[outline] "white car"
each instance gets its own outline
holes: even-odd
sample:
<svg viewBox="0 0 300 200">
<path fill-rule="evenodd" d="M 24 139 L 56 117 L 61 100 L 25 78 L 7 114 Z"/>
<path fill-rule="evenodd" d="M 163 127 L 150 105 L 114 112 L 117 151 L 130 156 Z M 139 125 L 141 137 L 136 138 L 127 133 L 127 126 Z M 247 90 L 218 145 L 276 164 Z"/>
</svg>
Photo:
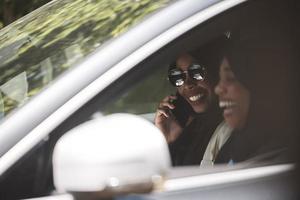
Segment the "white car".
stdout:
<svg viewBox="0 0 300 200">
<path fill-rule="evenodd" d="M 282 23 L 282 18 L 287 18 L 292 31 L 296 35 L 297 20 L 299 4 L 296 0 L 287 1 L 205 0 L 111 0 L 53 0 L 53 1 L 27 15 L 0 31 L 0 164 L 0 199 L 22 199 L 26 198 L 57 199 L 134 199 L 157 200 L 170 199 L 175 200 L 208 199 L 298 199 L 297 187 L 294 183 L 297 172 L 295 157 L 288 162 L 278 163 L 272 162 L 264 163 L 252 161 L 231 166 L 217 166 L 202 170 L 198 166 L 178 167 L 171 167 L 167 145 L 161 133 L 152 123 L 158 102 L 165 96 L 175 91 L 166 80 L 168 64 L 181 52 L 195 48 L 217 35 L 227 33 L 242 26 L 247 27 L 245 19 L 260 20 L 256 13 L 272 11 L 276 15 L 270 22 L 275 26 Z M 297 71 L 292 71 L 287 77 L 294 77 Z M 293 90 L 290 98 L 295 99 Z"/>
</svg>

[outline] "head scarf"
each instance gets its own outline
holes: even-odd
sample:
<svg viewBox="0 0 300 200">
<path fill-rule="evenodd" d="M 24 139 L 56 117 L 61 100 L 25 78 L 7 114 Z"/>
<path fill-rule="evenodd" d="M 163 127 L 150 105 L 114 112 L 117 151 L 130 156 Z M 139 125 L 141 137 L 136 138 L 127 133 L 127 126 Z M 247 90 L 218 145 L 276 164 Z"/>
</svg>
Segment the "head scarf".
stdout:
<svg viewBox="0 0 300 200">
<path fill-rule="evenodd" d="M 232 144 L 231 146 L 232 156 L 238 161 L 244 160 L 261 153 L 271 151 L 276 148 L 285 147 L 288 143 L 291 124 L 291 112 L 292 108 L 289 105 L 289 99 L 291 95 L 289 78 L 289 74 L 293 61 L 292 62 L 290 43 L 287 38 L 289 33 L 285 27 L 279 26 L 275 28 L 271 25 L 266 25 L 266 23 L 253 23 L 249 22 L 248 24 L 251 28 L 232 31 L 230 37 L 223 37 L 219 53 L 228 60 L 229 64 L 237 79 L 250 93 L 250 106 L 246 124 L 242 130 L 235 130 L 231 140 Z"/>
</svg>

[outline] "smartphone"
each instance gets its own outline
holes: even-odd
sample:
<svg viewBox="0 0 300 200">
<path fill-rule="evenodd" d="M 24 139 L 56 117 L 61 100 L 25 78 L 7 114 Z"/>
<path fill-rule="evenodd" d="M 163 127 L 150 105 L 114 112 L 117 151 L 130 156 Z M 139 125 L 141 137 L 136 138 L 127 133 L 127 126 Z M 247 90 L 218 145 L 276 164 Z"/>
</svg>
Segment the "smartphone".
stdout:
<svg viewBox="0 0 300 200">
<path fill-rule="evenodd" d="M 175 107 L 171 112 L 172 112 L 176 120 L 177 120 L 181 127 L 185 127 L 188 120 L 190 116 L 194 115 L 194 111 L 191 105 L 178 93 L 176 93 L 177 99 L 173 101 L 173 103 Z"/>
</svg>

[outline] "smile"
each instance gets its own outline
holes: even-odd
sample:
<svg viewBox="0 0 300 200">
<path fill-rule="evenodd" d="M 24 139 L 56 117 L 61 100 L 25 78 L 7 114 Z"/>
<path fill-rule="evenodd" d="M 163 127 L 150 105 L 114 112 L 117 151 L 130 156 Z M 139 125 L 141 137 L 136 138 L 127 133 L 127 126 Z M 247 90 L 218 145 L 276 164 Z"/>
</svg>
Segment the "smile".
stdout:
<svg viewBox="0 0 300 200">
<path fill-rule="evenodd" d="M 229 117 L 230 116 L 234 113 L 234 108 L 236 107 L 237 103 L 232 101 L 220 101 L 219 103 L 219 107 L 223 109 L 224 112 L 223 113 L 225 118 Z"/>
<path fill-rule="evenodd" d="M 236 102 L 230 101 L 220 101 L 219 103 L 219 107 L 222 108 L 228 108 L 233 107 L 237 105 Z"/>
<path fill-rule="evenodd" d="M 204 96 L 203 94 L 199 94 L 194 96 L 189 97 L 189 100 L 193 102 L 197 101 L 198 100 Z"/>
</svg>

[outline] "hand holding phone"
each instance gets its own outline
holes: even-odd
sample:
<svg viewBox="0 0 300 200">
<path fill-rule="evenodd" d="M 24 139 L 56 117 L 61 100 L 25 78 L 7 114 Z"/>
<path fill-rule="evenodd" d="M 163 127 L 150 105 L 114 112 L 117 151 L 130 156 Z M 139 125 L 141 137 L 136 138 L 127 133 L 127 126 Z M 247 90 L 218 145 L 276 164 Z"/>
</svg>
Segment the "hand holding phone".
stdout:
<svg viewBox="0 0 300 200">
<path fill-rule="evenodd" d="M 189 118 L 194 115 L 194 112 L 192 107 L 181 95 L 177 93 L 176 96 L 177 98 L 172 102 L 175 107 L 175 108 L 171 110 L 175 118 L 183 129 L 186 125 Z"/>
<path fill-rule="evenodd" d="M 175 95 L 171 95 L 164 98 L 161 103 L 160 103 L 156 112 L 155 120 L 155 124 L 163 133 L 168 143 L 175 141 L 177 138 L 181 133 L 190 115 L 192 109 L 188 102 L 186 102 L 178 93 L 175 97 Z"/>
</svg>

